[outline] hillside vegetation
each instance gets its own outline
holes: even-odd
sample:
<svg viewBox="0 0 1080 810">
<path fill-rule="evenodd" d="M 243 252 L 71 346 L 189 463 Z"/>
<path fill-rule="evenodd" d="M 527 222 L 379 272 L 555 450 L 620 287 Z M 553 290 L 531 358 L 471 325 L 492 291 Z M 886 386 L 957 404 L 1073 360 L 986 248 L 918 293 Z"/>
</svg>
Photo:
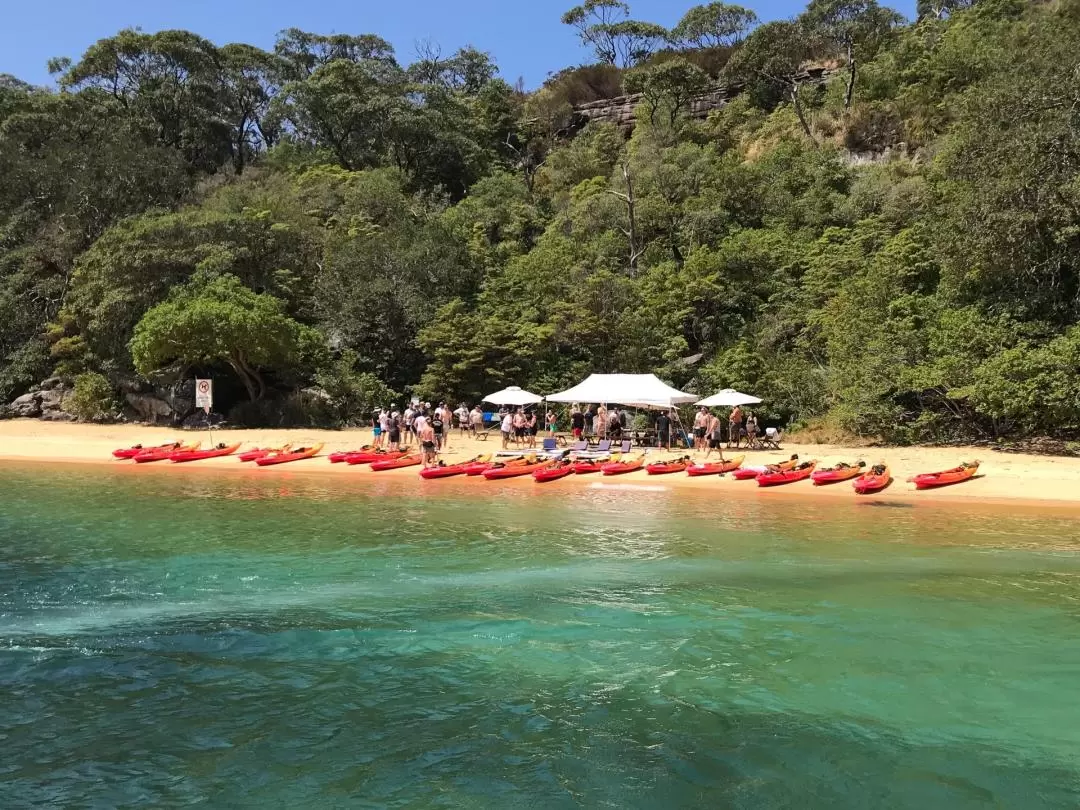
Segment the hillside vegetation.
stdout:
<svg viewBox="0 0 1080 810">
<path fill-rule="evenodd" d="M 396 394 L 469 401 L 509 383 L 548 393 L 593 372 L 652 372 L 703 394 L 728 385 L 759 395 L 774 421 L 820 421 L 841 431 L 899 442 L 1080 433 L 1080 56 L 1080 5 L 999 0 L 923 7 L 913 24 L 868 0 L 815 0 L 797 19 L 759 24 L 752 12 L 720 3 L 694 8 L 673 32 L 632 18 L 623 3 L 590 0 L 565 14 L 566 32 L 594 48 L 597 64 L 560 72 L 535 93 L 506 83 L 489 57 L 471 47 L 447 56 L 431 45 L 406 66 L 380 37 L 282 32 L 272 52 L 241 44 L 219 47 L 191 32 L 123 32 L 95 44 L 77 61 L 54 59 L 57 91 L 0 76 L 0 397 L 8 402 L 51 373 L 73 382 L 96 403 L 199 374 L 219 379 L 219 401 L 234 422 L 349 422 Z M 615 90 L 644 93 L 633 134 L 595 123 L 569 138 L 570 106 Z M 701 122 L 687 119 L 686 101 L 718 80 L 743 88 L 738 98 Z M 809 65 L 831 67 L 824 84 L 800 79 Z"/>
</svg>

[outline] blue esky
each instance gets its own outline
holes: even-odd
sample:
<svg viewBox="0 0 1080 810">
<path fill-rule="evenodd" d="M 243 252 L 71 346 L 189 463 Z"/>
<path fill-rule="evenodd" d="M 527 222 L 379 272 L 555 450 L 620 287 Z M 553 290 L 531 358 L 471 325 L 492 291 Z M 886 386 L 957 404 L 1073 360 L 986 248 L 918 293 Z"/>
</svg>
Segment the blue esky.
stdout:
<svg viewBox="0 0 1080 810">
<path fill-rule="evenodd" d="M 189 29 L 219 44 L 241 41 L 269 49 L 278 31 L 291 26 L 318 33 L 375 33 L 392 42 L 402 63 L 413 61 L 414 43 L 427 39 L 440 43 L 445 55 L 468 43 L 494 55 L 503 76 L 512 83 L 521 76 L 529 89 L 538 86 L 549 72 L 587 61 L 589 54 L 579 46 L 573 31 L 559 22 L 560 14 L 580 0 L 466 0 L 458 3 L 441 0 L 306 0 L 261 0 L 238 3 L 225 0 L 45 0 L 0 0 L 0 71 L 39 85 L 51 81 L 45 66 L 51 56 L 68 56 L 76 60 L 89 45 L 126 27 L 139 27 L 148 32 L 174 28 Z M 632 17 L 671 26 L 695 0 L 631 0 Z M 762 19 L 784 18 L 801 11 L 804 0 L 770 0 L 742 3 L 754 9 Z M 913 0 L 889 4 L 910 16 Z"/>
</svg>

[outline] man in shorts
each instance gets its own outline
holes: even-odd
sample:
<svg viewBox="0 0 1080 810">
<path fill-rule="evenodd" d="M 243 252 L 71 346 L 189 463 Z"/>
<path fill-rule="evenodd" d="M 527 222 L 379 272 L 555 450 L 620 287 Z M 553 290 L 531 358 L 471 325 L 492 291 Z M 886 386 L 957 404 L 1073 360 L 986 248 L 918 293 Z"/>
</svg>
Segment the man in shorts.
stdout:
<svg viewBox="0 0 1080 810">
<path fill-rule="evenodd" d="M 441 406 L 434 411 L 430 423 L 433 433 L 436 452 L 441 451 L 443 443 L 445 424 L 443 420 L 443 410 Z"/>
<path fill-rule="evenodd" d="M 509 449 L 509 445 L 513 432 L 513 416 L 507 411 L 503 416 L 500 427 L 502 436 L 503 445 L 503 449 Z"/>
<path fill-rule="evenodd" d="M 586 416 L 576 404 L 571 411 L 571 425 L 573 438 L 578 441 L 583 437 L 586 421 Z"/>
<path fill-rule="evenodd" d="M 479 405 L 478 405 L 473 408 L 470 414 L 471 428 L 474 435 L 475 435 L 483 431 L 484 423 L 484 417 L 483 412 Z"/>
<path fill-rule="evenodd" d="M 425 420 L 418 434 L 422 452 L 422 461 L 425 468 L 436 465 L 436 448 L 434 428 Z"/>
<path fill-rule="evenodd" d="M 695 450 L 701 451 L 706 449 L 706 436 L 709 418 L 706 407 L 701 407 L 695 417 L 693 429 L 694 429 L 695 446 Z"/>
</svg>

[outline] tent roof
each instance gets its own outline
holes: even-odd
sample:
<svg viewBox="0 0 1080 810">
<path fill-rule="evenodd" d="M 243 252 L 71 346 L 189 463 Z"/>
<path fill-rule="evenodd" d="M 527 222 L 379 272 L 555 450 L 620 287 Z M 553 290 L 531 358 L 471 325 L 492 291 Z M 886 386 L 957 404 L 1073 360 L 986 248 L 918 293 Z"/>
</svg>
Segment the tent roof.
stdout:
<svg viewBox="0 0 1080 810">
<path fill-rule="evenodd" d="M 614 403 L 635 407 L 669 407 L 676 404 L 694 402 L 696 395 L 685 393 L 665 384 L 653 374 L 592 374 L 580 384 L 564 391 L 549 395 L 547 400 L 557 402 Z"/>
<path fill-rule="evenodd" d="M 732 407 L 751 404 L 759 404 L 762 400 L 751 395 L 744 394 L 733 389 L 728 388 L 721 391 L 696 403 L 697 405 L 709 407 Z"/>
<path fill-rule="evenodd" d="M 533 404 L 541 402 L 543 397 L 524 390 L 517 386 L 512 386 L 484 397 L 483 401 L 498 405 L 512 405 L 516 406 Z"/>
</svg>

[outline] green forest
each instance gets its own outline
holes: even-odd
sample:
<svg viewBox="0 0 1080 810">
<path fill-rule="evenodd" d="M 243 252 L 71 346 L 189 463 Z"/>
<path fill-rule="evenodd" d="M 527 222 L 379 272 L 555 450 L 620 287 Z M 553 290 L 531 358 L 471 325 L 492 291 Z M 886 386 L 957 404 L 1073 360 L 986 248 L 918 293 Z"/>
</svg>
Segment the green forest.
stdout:
<svg viewBox="0 0 1080 810">
<path fill-rule="evenodd" d="M 285 29 L 271 51 L 244 44 L 216 45 L 192 32 L 123 30 L 78 57 L 51 60 L 55 88 L 39 88 L 0 74 L 0 402 L 9 402 L 51 377 L 70 387 L 65 408 L 83 419 L 106 418 L 196 375 L 217 379 L 218 404 L 234 425 L 359 423 L 373 407 L 406 396 L 469 402 L 508 384 L 546 393 L 575 384 L 591 372 L 650 372 L 701 395 L 729 386 L 758 395 L 772 424 L 824 425 L 847 435 L 901 443 L 1077 435 L 1080 427 L 1080 3 L 921 1 L 915 22 L 869 0 L 813 0 L 797 18 L 762 23 L 751 9 L 720 3 L 692 7 L 673 30 L 633 17 L 633 8 L 615 0 L 588 0 L 564 14 L 565 34 L 588 46 L 592 63 L 553 72 L 540 89 L 507 82 L 490 56 L 471 47 L 447 54 L 429 42 L 406 64 L 378 34 L 327 35 Z M 626 93 L 635 93 L 635 123 L 587 120 L 575 107 Z M 728 97 L 703 114 L 701 98 Z"/>
</svg>

